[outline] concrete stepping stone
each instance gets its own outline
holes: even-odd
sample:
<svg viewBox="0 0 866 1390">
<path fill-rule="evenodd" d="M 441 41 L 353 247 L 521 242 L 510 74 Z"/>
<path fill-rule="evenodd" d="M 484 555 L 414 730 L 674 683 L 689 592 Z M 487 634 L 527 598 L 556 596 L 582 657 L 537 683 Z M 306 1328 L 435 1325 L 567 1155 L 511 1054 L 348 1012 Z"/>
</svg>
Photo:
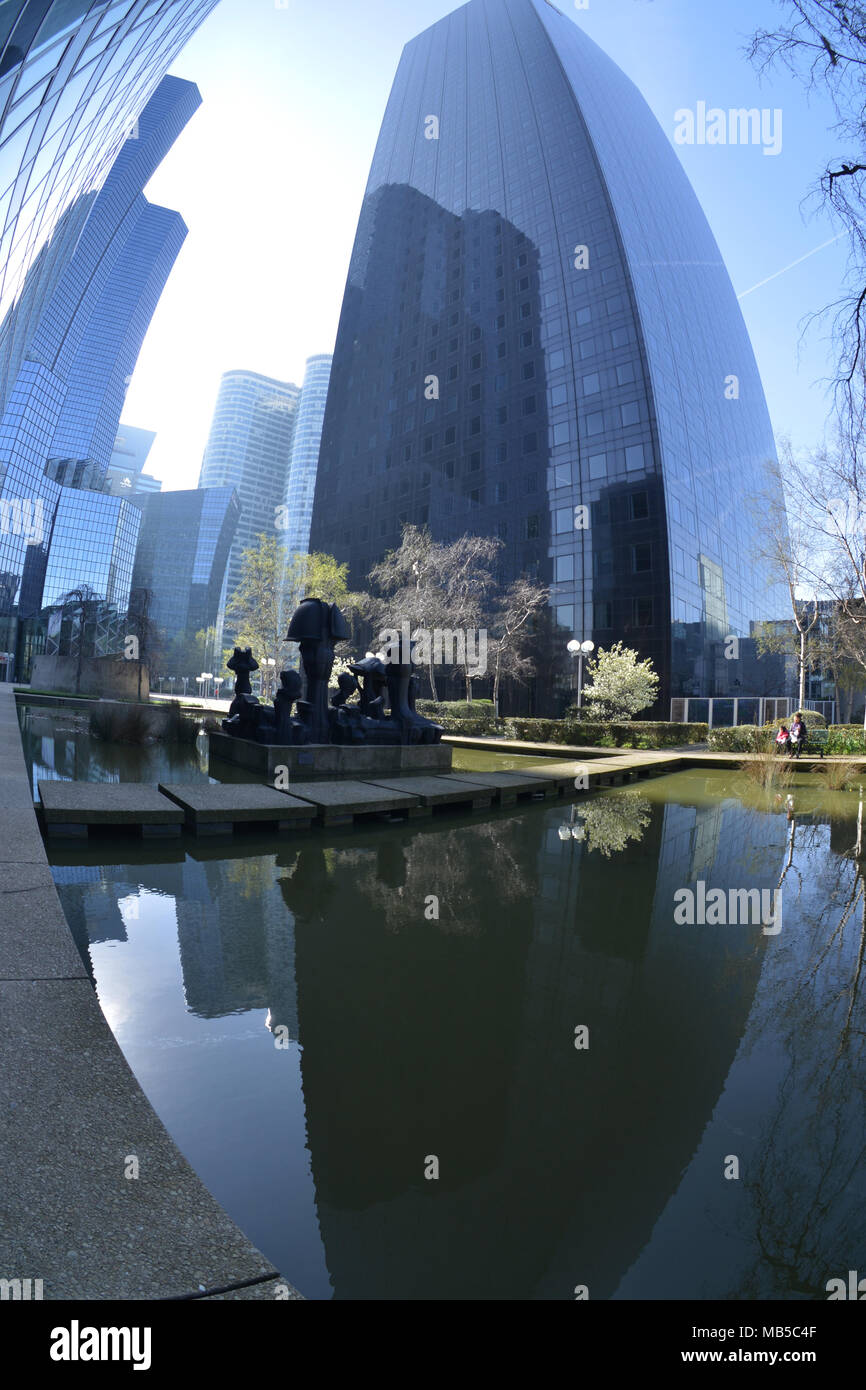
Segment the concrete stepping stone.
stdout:
<svg viewBox="0 0 866 1390">
<path fill-rule="evenodd" d="M 494 792 L 493 788 L 480 782 L 464 780 L 455 774 L 429 777 L 418 776 L 377 780 L 377 786 L 400 792 L 411 792 L 420 798 L 423 805 L 430 807 L 448 804 L 471 803 L 472 809 L 483 809 L 490 806 Z"/>
<path fill-rule="evenodd" d="M 144 838 L 180 835 L 184 821 L 184 812 L 151 784 L 40 781 L 38 787 L 47 834 L 54 836 L 81 837 L 87 835 L 90 827 L 118 826 L 138 826 Z"/>
<path fill-rule="evenodd" d="M 254 784 L 160 784 L 159 790 L 183 810 L 187 829 L 198 835 L 231 834 L 236 824 L 254 822 L 275 823 L 279 832 L 308 829 L 314 816 L 313 807 L 308 803 L 271 787 Z"/>
<path fill-rule="evenodd" d="M 356 816 L 375 814 L 381 815 L 396 811 L 406 812 L 410 816 L 422 808 L 421 798 L 405 789 L 402 784 L 415 781 L 408 779 L 400 779 L 401 785 L 393 789 L 381 784 L 347 780 L 323 782 L 293 783 L 291 793 L 278 791 L 278 795 L 300 799 L 316 808 L 316 819 L 319 824 L 328 827 L 351 824 Z"/>
<path fill-rule="evenodd" d="M 454 773 L 450 775 L 455 779 L 478 785 L 489 787 L 498 793 L 498 801 L 501 806 L 514 805 L 519 797 L 538 796 L 553 798 L 556 794 L 556 785 L 548 778 L 535 776 L 529 773 L 505 772 L 485 772 Z"/>
</svg>

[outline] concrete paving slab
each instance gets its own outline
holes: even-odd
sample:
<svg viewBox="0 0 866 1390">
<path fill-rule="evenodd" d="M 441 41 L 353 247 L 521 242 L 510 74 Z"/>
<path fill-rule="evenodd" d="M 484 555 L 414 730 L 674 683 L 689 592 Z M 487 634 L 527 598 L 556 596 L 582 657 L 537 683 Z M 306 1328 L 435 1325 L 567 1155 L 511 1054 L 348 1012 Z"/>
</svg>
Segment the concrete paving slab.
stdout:
<svg viewBox="0 0 866 1390">
<path fill-rule="evenodd" d="M 292 821 L 309 822 L 312 814 L 309 802 L 268 786 L 253 784 L 159 784 L 159 791 L 182 809 L 188 826 L 211 823 L 226 823 L 260 821 Z"/>
<path fill-rule="evenodd" d="M 87 978 L 87 972 L 75 945 L 52 882 L 49 886 L 0 892 L 0 979 L 11 980 L 46 978 Z"/>
<path fill-rule="evenodd" d="M 201 1183 L 166 1132 L 136 1082 L 105 1021 L 91 985 L 87 980 L 0 981 L 0 1112 L 4 1117 L 0 1138 L 0 1269 L 6 1278 L 43 1278 L 45 1299 L 162 1299 L 223 1290 L 259 1277 L 279 1279 L 279 1272 L 244 1236 Z M 130 1155 L 138 1159 L 139 1178 L 126 1178 Z"/>
<path fill-rule="evenodd" d="M 451 774 L 441 776 L 377 779 L 376 785 L 396 791 L 410 791 L 419 797 L 423 804 L 428 806 L 469 803 L 475 808 L 489 806 L 494 794 L 493 789 L 478 782 L 462 780 Z"/>
<path fill-rule="evenodd" d="M 0 808 L 0 865 L 31 863 L 46 864 L 44 844 L 37 820 L 33 812 L 31 800 L 29 810 Z"/>
<path fill-rule="evenodd" d="M 295 783 L 292 788 L 292 795 L 310 803 L 317 808 L 317 817 L 323 825 L 346 824 L 356 815 L 396 811 L 409 811 L 422 803 L 418 794 L 409 794 L 401 785 L 396 788 L 387 787 L 383 784 L 342 780 L 333 782 Z M 400 779 L 408 782 L 415 779 Z"/>
<path fill-rule="evenodd" d="M 539 794 L 549 797 L 554 796 L 556 790 L 550 779 L 535 776 L 529 773 L 503 772 L 464 773 L 458 772 L 450 775 L 455 779 L 486 786 L 499 791 L 499 801 L 501 805 L 512 804 L 520 796 Z"/>
<path fill-rule="evenodd" d="M 0 894 L 16 894 L 33 888 L 54 889 L 54 879 L 47 862 L 43 857 L 43 862 L 24 862 L 17 864 L 0 864 Z"/>
<path fill-rule="evenodd" d="M 161 794 L 154 785 L 135 783 L 84 783 L 40 781 L 38 789 L 46 825 L 65 822 L 93 825 L 183 825 L 184 814 L 180 807 Z"/>
</svg>

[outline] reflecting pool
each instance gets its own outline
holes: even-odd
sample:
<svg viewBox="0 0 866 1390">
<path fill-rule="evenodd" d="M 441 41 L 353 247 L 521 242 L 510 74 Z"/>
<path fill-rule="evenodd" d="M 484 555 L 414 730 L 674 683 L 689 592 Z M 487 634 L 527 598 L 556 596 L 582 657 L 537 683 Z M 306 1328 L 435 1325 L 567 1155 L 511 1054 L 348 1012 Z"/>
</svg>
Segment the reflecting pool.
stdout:
<svg viewBox="0 0 866 1390">
<path fill-rule="evenodd" d="M 752 790 L 739 772 L 677 773 L 565 806 L 536 805 L 479 819 L 460 812 L 418 822 L 285 838 L 242 837 L 219 846 L 188 841 L 173 851 L 128 841 L 49 851 L 64 910 L 91 966 L 101 1005 L 136 1076 L 181 1149 L 233 1218 L 308 1299 L 573 1299 L 579 1285 L 594 1299 L 826 1298 L 826 1281 L 862 1267 L 866 1245 L 866 1014 L 866 909 L 857 835 L 858 792 L 821 792 L 805 775 L 781 796 Z M 733 925 L 677 922 L 675 904 L 702 883 L 705 897 L 717 888 L 782 894 L 778 931 L 754 917 Z"/>
</svg>

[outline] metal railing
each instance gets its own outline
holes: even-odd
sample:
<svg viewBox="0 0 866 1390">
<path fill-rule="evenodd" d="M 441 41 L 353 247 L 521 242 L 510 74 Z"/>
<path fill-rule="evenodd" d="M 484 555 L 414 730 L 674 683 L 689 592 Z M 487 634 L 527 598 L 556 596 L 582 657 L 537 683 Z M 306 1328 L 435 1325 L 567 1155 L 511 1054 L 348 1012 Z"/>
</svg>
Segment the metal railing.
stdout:
<svg viewBox="0 0 866 1390">
<path fill-rule="evenodd" d="M 735 727 L 742 724 L 759 725 L 788 719 L 799 709 L 799 702 L 794 697 L 698 697 L 676 698 L 671 700 L 671 723 L 707 723 L 709 727 Z M 831 700 L 806 700 L 803 705 L 806 711 L 811 709 L 822 715 L 828 724 L 835 722 L 836 702 Z"/>
</svg>

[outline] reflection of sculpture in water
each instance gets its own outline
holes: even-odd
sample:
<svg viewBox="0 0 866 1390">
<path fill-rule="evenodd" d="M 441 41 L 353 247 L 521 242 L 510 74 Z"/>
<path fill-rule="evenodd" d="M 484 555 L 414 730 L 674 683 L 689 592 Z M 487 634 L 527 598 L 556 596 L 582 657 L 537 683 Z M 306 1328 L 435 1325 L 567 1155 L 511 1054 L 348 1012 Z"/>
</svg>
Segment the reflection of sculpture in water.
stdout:
<svg viewBox="0 0 866 1390">
<path fill-rule="evenodd" d="M 377 657 L 366 657 L 338 677 L 338 690 L 328 705 L 328 684 L 333 667 L 335 643 L 349 639 L 348 624 L 337 606 L 315 598 L 304 598 L 291 620 L 286 641 L 298 641 L 306 681 L 305 698 L 300 700 L 302 681 L 297 671 L 283 671 L 273 707 L 261 704 L 251 693 L 249 674 L 259 667 L 248 647 L 244 652 L 237 648 L 227 666 L 237 674 L 234 699 L 222 729 L 230 735 L 270 745 L 324 744 L 430 744 L 440 742 L 443 729 L 415 712 L 415 677 L 412 671 L 411 651 L 400 653 L 406 661 L 387 664 Z M 358 693 L 358 703 L 348 703 Z"/>
</svg>

